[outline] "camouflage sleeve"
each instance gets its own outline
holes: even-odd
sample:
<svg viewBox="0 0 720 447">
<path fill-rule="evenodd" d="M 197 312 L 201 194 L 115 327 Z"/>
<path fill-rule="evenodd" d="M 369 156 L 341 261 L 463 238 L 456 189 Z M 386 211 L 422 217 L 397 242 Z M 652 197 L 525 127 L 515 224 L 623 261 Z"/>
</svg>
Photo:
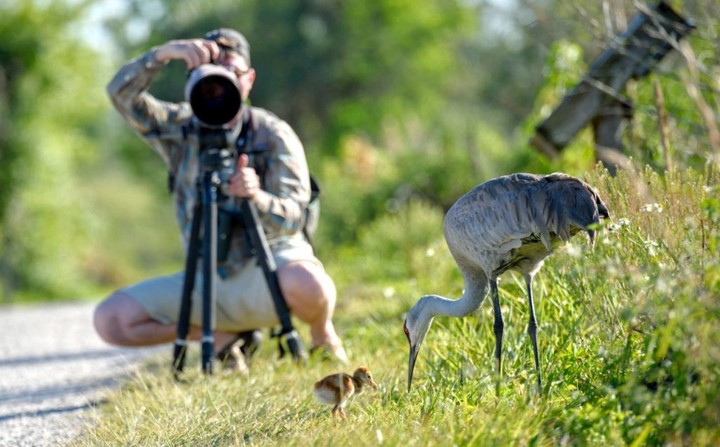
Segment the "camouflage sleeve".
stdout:
<svg viewBox="0 0 720 447">
<path fill-rule="evenodd" d="M 154 48 L 146 53 L 126 63 L 116 74 L 107 86 L 107 92 L 113 105 L 136 133 L 145 139 L 152 148 L 162 157 L 166 164 L 170 165 L 172 146 L 165 145 L 158 139 L 147 140 L 148 133 L 164 133 L 177 132 L 177 124 L 189 113 L 189 107 L 185 104 L 179 104 L 158 100 L 147 91 L 155 78 L 165 65 L 156 60 Z"/>
<path fill-rule="evenodd" d="M 272 153 L 271 159 L 266 171 L 263 190 L 255 198 L 255 202 L 261 217 L 262 223 L 270 239 L 276 236 L 292 235 L 300 231 L 304 223 L 304 211 L 308 204 L 310 197 L 310 187 L 308 167 L 303 146 L 298 137 L 288 124 L 279 120 L 274 123 L 270 132 L 269 143 Z"/>
</svg>

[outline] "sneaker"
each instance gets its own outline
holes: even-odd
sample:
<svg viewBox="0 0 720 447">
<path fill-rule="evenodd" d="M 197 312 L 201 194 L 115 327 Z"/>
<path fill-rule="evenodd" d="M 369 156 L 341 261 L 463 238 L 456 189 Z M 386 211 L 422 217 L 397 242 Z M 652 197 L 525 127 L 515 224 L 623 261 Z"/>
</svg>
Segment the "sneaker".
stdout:
<svg viewBox="0 0 720 447">
<path fill-rule="evenodd" d="M 343 365 L 347 365 L 349 363 L 349 359 L 341 343 L 339 342 L 333 345 L 325 344 L 315 346 L 310 349 L 310 356 L 329 360 L 334 360 Z"/>
<path fill-rule="evenodd" d="M 247 374 L 249 370 L 249 366 L 252 356 L 257 350 L 263 338 L 262 334 L 260 330 L 251 330 L 238 333 L 236 337 L 217 353 L 217 358 L 222 364 L 226 370 L 238 372 L 243 374 Z"/>
<path fill-rule="evenodd" d="M 223 363 L 223 370 L 227 373 L 235 373 L 243 375 L 249 374 L 249 367 L 244 355 L 241 351 L 238 343 L 234 343 L 227 352 L 227 354 Z"/>
<path fill-rule="evenodd" d="M 242 341 L 242 345 L 240 346 L 240 350 L 245 359 L 247 363 L 250 363 L 252 357 L 259 347 L 262 342 L 264 338 L 262 332 L 257 329 L 239 333 L 238 341 Z"/>
</svg>

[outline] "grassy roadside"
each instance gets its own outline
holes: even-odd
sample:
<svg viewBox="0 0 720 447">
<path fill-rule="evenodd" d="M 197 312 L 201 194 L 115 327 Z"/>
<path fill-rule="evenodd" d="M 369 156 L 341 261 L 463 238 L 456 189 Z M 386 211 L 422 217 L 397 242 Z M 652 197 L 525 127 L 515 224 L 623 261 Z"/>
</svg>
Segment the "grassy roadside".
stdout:
<svg viewBox="0 0 720 447">
<path fill-rule="evenodd" d="M 536 278 L 535 289 L 544 380 L 543 397 L 537 396 L 531 346 L 525 332 L 527 309 L 521 278 L 509 273 L 502 278 L 501 289 L 506 325 L 503 384 L 498 397 L 493 387 L 493 346 L 491 306 L 486 304 L 475 314 L 463 319 L 437 318 L 418 360 L 413 391 L 406 391 L 407 345 L 402 330 L 403 315 L 421 294 L 430 293 L 459 296 L 462 283 L 441 238 L 421 243 L 390 241 L 406 248 L 393 262 L 403 262 L 404 280 L 363 276 L 382 269 L 385 256 L 350 254 L 336 276 L 342 299 L 335 318 L 353 360 L 347 372 L 360 365 L 369 366 L 382 389 L 355 397 L 349 408 L 346 422 L 333 421 L 327 408 L 315 402 L 311 392 L 313 381 L 340 369 L 331 363 L 313 360 L 303 369 L 275 358 L 273 343 L 264 343 L 248 378 L 220 375 L 207 378 L 192 369 L 199 364 L 197 356 L 191 358 L 187 384 L 175 384 L 168 369 L 169 355 L 148 365 L 128 386 L 111 396 L 74 446 L 107 445 L 455 445 L 717 445 L 720 441 L 720 264 L 718 249 L 720 234 L 720 175 L 716 168 L 703 172 L 671 172 L 661 176 L 651 171 L 624 173 L 612 179 L 603 171 L 590 172 L 585 179 L 596 186 L 613 214 L 592 250 L 580 235 L 550 258 Z M 400 214 L 376 229 L 378 235 L 393 233 L 390 228 L 407 228 L 408 217 Z"/>
</svg>

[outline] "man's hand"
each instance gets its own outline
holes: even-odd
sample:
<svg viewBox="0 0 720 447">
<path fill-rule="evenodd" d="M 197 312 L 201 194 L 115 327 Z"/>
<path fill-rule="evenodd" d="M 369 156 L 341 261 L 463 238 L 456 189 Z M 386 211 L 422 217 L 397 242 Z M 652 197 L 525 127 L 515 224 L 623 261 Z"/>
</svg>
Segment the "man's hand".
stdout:
<svg viewBox="0 0 720 447">
<path fill-rule="evenodd" d="M 166 63 L 172 60 L 184 60 L 188 70 L 193 69 L 200 65 L 209 63 L 220 58 L 221 54 L 221 50 L 215 41 L 200 39 L 187 39 L 185 40 L 172 40 L 160 46 L 156 49 L 155 56 L 160 63 Z"/>
<path fill-rule="evenodd" d="M 229 193 L 235 196 L 244 198 L 253 199 L 260 189 L 260 180 L 254 168 L 248 167 L 249 158 L 247 154 L 240 154 L 236 166 L 236 171 L 231 178 L 228 190 Z"/>
</svg>

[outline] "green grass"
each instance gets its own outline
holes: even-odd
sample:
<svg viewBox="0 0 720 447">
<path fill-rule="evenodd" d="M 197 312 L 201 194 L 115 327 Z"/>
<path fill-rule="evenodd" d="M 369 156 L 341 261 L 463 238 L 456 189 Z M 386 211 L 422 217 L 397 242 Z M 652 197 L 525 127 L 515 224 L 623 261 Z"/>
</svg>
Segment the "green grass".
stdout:
<svg viewBox="0 0 720 447">
<path fill-rule="evenodd" d="M 405 261 L 394 276 L 383 277 L 376 274 L 388 257 L 359 252 L 348 256 L 346 264 L 329 266 L 338 282 L 341 297 L 335 320 L 353 360 L 347 371 L 367 364 L 382 388 L 353 398 L 346 421 L 332 421 L 329 409 L 315 402 L 311 392 L 313 382 L 339 369 L 331 363 L 312 359 L 304 368 L 275 358 L 273 343 L 264 343 L 248 378 L 217 374 L 208 378 L 200 375 L 197 348 L 188 363 L 187 383 L 175 384 L 169 370 L 170 354 L 155 360 L 97 410 L 97 418 L 73 445 L 161 445 L 165 446 L 234 445 L 437 445 L 717 445 L 720 441 L 720 266 L 718 251 L 720 232 L 719 171 L 670 173 L 662 176 L 650 171 L 626 173 L 612 179 L 601 170 L 587 174 L 587 180 L 597 187 L 613 214 L 592 248 L 579 235 L 548 260 L 533 284 L 540 327 L 539 338 L 544 383 L 542 397 L 537 394 L 531 345 L 526 333 L 527 307 L 521 278 L 511 273 L 501 277 L 501 296 L 506 324 L 503 377 L 499 395 L 495 394 L 491 305 L 484 304 L 477 313 L 462 319 L 436 318 L 419 356 L 412 392 L 406 392 L 407 344 L 402 329 L 403 316 L 421 294 L 434 293 L 458 297 L 463 284 L 438 232 L 436 238 L 416 245 L 394 241 L 406 250 Z M 389 227 L 409 225 L 405 214 L 378 224 L 377 234 L 400 234 Z"/>
</svg>

